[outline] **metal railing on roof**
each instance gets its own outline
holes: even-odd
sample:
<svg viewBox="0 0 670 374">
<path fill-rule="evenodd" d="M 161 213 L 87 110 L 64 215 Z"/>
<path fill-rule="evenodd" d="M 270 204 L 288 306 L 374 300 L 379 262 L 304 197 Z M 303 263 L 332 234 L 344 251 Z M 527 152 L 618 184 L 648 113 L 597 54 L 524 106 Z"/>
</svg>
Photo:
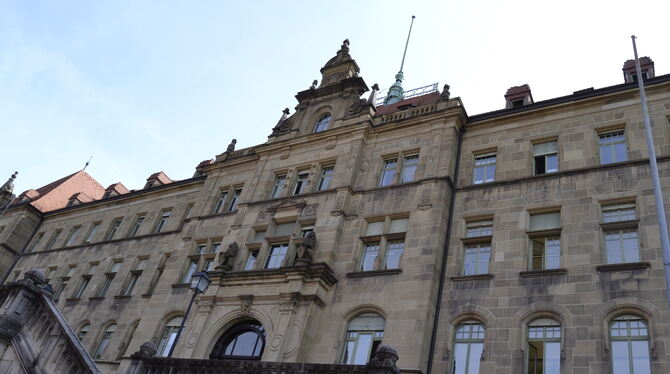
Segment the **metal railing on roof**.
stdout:
<svg viewBox="0 0 670 374">
<path fill-rule="evenodd" d="M 435 82 L 435 83 L 428 85 L 416 88 L 411 89 L 404 92 L 404 96 L 403 100 L 422 95 L 438 91 L 438 86 L 439 82 Z M 381 97 L 378 97 L 375 104 L 376 106 L 380 106 L 384 105 L 385 96 Z"/>
</svg>

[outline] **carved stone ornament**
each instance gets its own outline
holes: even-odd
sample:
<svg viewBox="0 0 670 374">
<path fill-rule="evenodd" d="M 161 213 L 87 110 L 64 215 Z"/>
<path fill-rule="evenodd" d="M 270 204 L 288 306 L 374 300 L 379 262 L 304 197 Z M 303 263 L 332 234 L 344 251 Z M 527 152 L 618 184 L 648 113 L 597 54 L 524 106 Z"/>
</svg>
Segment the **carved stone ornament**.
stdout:
<svg viewBox="0 0 670 374">
<path fill-rule="evenodd" d="M 145 342 L 140 346 L 140 350 L 132 354 L 131 357 L 133 359 L 141 359 L 155 356 L 155 355 L 157 351 L 157 346 L 154 342 L 148 341 L 146 342 Z"/>
<path fill-rule="evenodd" d="M 371 368 L 377 368 L 381 366 L 390 368 L 392 372 L 399 373 L 400 369 L 395 365 L 399 357 L 396 349 L 388 345 L 381 344 L 377 349 L 373 358 L 368 362 L 368 367 L 373 370 L 368 370 L 368 373 L 374 373 L 379 372 Z M 383 372 L 388 373 L 385 369 Z"/>
<path fill-rule="evenodd" d="M 219 260 L 220 266 L 223 271 L 231 271 L 233 268 L 233 262 L 236 255 L 239 250 L 239 246 L 238 246 L 237 242 L 234 242 L 229 245 L 227 249 L 219 254 Z"/>
<path fill-rule="evenodd" d="M 241 295 L 241 299 L 240 314 L 245 317 L 249 315 L 250 314 L 251 306 L 253 301 L 253 297 L 254 296 L 251 295 L 243 297 Z"/>
<path fill-rule="evenodd" d="M 351 104 L 348 108 L 347 114 L 350 116 L 353 116 L 358 114 L 362 112 L 365 108 L 369 106 L 367 100 L 363 99 L 358 99 L 358 100 Z"/>
<path fill-rule="evenodd" d="M 236 139 L 232 139 L 231 143 L 227 146 L 226 153 L 230 153 L 234 151 L 235 150 L 235 146 L 237 141 Z"/>
<path fill-rule="evenodd" d="M 297 245 L 296 250 L 296 257 L 295 264 L 311 264 L 313 259 L 313 250 L 316 245 L 316 235 L 313 231 L 309 231 L 303 240 Z"/>
</svg>

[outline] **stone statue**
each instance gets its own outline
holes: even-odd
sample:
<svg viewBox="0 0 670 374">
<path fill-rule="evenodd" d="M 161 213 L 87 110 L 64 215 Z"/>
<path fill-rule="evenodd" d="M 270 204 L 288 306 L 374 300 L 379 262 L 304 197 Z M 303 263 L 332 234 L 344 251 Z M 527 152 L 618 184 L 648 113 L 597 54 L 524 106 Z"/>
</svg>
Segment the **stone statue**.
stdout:
<svg viewBox="0 0 670 374">
<path fill-rule="evenodd" d="M 235 150 L 235 146 L 237 141 L 236 139 L 233 139 L 229 145 L 227 146 L 226 153 L 230 153 L 234 151 Z"/>
<path fill-rule="evenodd" d="M 231 271 L 233 268 L 233 262 L 236 255 L 239 250 L 239 246 L 235 241 L 229 245 L 227 249 L 219 254 L 219 263 L 220 263 L 219 267 L 221 267 L 223 271 Z"/>
<path fill-rule="evenodd" d="M 312 263 L 313 255 L 312 251 L 316 245 L 316 235 L 313 231 L 309 231 L 306 235 L 301 243 L 297 245 L 296 261 L 294 262 L 297 264 L 308 264 Z"/>
<path fill-rule="evenodd" d="M 448 100 L 450 96 L 450 92 L 449 91 L 450 87 L 447 83 L 443 86 L 443 90 L 440 95 L 441 99 L 446 100 Z"/>
<path fill-rule="evenodd" d="M 377 349 L 373 358 L 367 364 L 367 374 L 390 373 L 394 373 L 399 374 L 401 370 L 397 367 L 396 363 L 399 357 L 396 349 L 388 345 L 382 344 Z"/>
<path fill-rule="evenodd" d="M 311 84 L 310 89 L 312 89 L 312 90 L 317 88 L 318 81 L 316 80 L 315 79 L 312 83 L 312 86 Z"/>
</svg>

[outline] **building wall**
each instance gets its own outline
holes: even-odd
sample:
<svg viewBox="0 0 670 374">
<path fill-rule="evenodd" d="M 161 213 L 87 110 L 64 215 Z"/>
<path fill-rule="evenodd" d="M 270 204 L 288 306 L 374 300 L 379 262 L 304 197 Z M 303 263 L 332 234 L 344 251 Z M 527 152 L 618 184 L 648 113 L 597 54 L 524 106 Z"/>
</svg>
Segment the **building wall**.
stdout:
<svg viewBox="0 0 670 374">
<path fill-rule="evenodd" d="M 667 322 L 669 312 L 651 176 L 646 158 L 647 153 L 639 101 L 628 92 L 573 104 L 468 124 L 463 142 L 462 159 L 454 208 L 454 219 L 447 261 L 446 280 L 441 308 L 433 370 L 438 373 L 453 370 L 455 329 L 465 320 L 480 321 L 485 327 L 484 352 L 481 358 L 481 372 L 523 373 L 527 351 L 527 326 L 534 318 L 551 317 L 562 324 L 561 359 L 562 373 L 609 373 L 611 369 L 611 352 L 609 348 L 609 323 L 620 314 L 633 314 L 644 318 L 649 324 L 653 372 L 666 372 L 670 366 L 666 352 L 670 327 Z M 607 267 L 602 208 L 615 201 L 626 201 L 635 203 L 637 221 L 629 226 L 638 232 L 641 265 Z M 560 212 L 560 271 L 529 272 L 529 216 L 543 209 Z M 489 271 L 483 276 L 463 277 L 467 222 L 492 219 L 491 253 Z M 666 145 L 670 95 L 664 86 L 648 90 L 661 178 L 664 191 L 670 188 L 670 165 Z M 625 128 L 628 162 L 601 166 L 599 158 L 598 131 L 605 128 Z M 532 144 L 535 139 L 558 139 L 559 172 L 533 177 Z M 473 183 L 474 154 L 481 150 L 496 150 L 497 156 L 496 182 L 477 185 Z"/>
</svg>

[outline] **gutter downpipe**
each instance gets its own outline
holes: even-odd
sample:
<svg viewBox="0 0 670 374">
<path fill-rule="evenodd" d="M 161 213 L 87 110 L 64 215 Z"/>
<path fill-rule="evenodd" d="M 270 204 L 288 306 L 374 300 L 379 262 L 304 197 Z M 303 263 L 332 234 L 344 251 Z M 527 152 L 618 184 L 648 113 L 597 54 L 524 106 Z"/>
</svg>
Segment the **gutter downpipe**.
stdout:
<svg viewBox="0 0 670 374">
<path fill-rule="evenodd" d="M 454 176 L 452 194 L 450 200 L 450 208 L 448 216 L 448 220 L 440 272 L 440 279 L 438 287 L 438 292 L 436 302 L 436 306 L 430 343 L 428 361 L 426 369 L 426 374 L 431 374 L 433 359 L 435 350 L 437 331 L 444 287 L 446 276 L 446 271 L 448 252 L 450 242 L 453 218 L 454 207 L 456 195 L 459 169 L 461 152 L 463 137 L 466 130 L 465 124 L 462 124 L 459 135 L 457 149 L 454 172 Z"/>
</svg>

